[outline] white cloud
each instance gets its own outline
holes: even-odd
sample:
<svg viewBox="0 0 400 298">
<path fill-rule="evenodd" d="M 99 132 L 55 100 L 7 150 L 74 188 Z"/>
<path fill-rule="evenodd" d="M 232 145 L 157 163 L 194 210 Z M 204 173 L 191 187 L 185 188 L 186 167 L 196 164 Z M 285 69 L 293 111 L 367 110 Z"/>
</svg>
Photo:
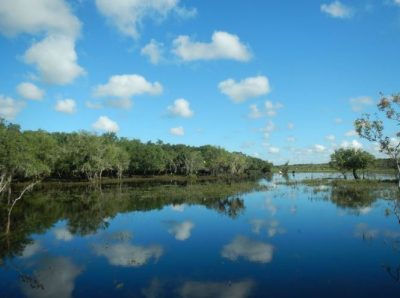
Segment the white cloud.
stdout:
<svg viewBox="0 0 400 298">
<path fill-rule="evenodd" d="M 321 153 L 325 152 L 326 148 L 325 146 L 319 144 L 315 144 L 314 147 L 315 152 L 320 153 Z"/>
<path fill-rule="evenodd" d="M 295 127 L 294 124 L 291 122 L 289 122 L 287 126 L 289 130 L 295 129 L 293 128 Z"/>
<path fill-rule="evenodd" d="M 111 107 L 115 108 L 124 109 L 128 109 L 132 108 L 133 104 L 133 101 L 129 98 L 118 98 L 114 99 L 110 99 L 106 100 L 106 104 Z"/>
<path fill-rule="evenodd" d="M 171 116 L 188 118 L 192 117 L 194 113 L 193 112 L 190 108 L 190 103 L 186 100 L 182 98 L 180 98 L 175 100 L 173 105 L 168 106 L 167 110 L 169 115 Z"/>
<path fill-rule="evenodd" d="M 396 5 L 400 6 L 400 0 L 393 0 L 393 3 Z"/>
<path fill-rule="evenodd" d="M 38 298 L 41 297 L 58 297 L 67 298 L 71 297 L 75 286 L 75 279 L 83 271 L 68 259 L 63 257 L 56 258 L 52 257 L 50 258 L 46 258 L 41 263 L 39 269 L 34 270 L 36 280 L 44 287 L 34 287 L 29 283 L 25 282 L 21 284 L 22 291 L 26 297 Z"/>
<path fill-rule="evenodd" d="M 296 140 L 296 138 L 292 136 L 288 137 L 287 137 L 286 141 L 287 139 L 287 142 L 295 142 Z"/>
<path fill-rule="evenodd" d="M 48 83 L 64 85 L 70 83 L 77 77 L 85 73 L 84 69 L 77 64 L 77 55 L 75 51 L 75 41 L 79 37 L 81 26 L 80 21 L 72 14 L 68 4 L 62 0 L 39 0 L 35 1 L 25 0 L 5 0 L 0 2 L 0 32 L 8 36 L 14 36 L 23 33 L 35 35 L 45 35 L 44 40 L 34 43 L 25 53 L 23 58 L 26 63 L 35 65 L 39 73 L 42 80 Z"/>
<path fill-rule="evenodd" d="M 111 76 L 106 84 L 96 86 L 94 89 L 94 96 L 99 97 L 114 97 L 114 99 L 108 99 L 107 104 L 113 107 L 126 108 L 130 108 L 132 105 L 131 97 L 137 95 L 147 94 L 152 95 L 158 95 L 162 93 L 163 89 L 162 85 L 158 82 L 152 83 L 146 80 L 143 76 L 135 74 L 126 74 L 122 75 L 117 75 Z"/>
<path fill-rule="evenodd" d="M 332 135 L 327 135 L 325 138 L 327 141 L 334 142 L 336 139 L 335 135 L 334 135 L 330 134 Z"/>
<path fill-rule="evenodd" d="M 99 246 L 95 246 L 94 250 L 97 255 L 106 257 L 108 261 L 111 265 L 117 266 L 128 267 L 139 267 L 145 265 L 152 257 L 156 261 L 162 256 L 163 252 L 163 248 L 159 245 L 144 246 L 134 245 L 124 242 L 115 244 Z"/>
<path fill-rule="evenodd" d="M 22 82 L 24 83 L 20 83 L 17 87 L 17 91 L 19 95 L 27 99 L 37 100 L 41 100 L 43 97 L 45 93 L 42 89 L 39 88 L 35 85 L 29 82 Z"/>
<path fill-rule="evenodd" d="M 181 126 L 177 127 L 175 127 L 170 129 L 170 134 L 177 136 L 183 136 L 184 134 L 184 128 Z"/>
<path fill-rule="evenodd" d="M 350 99 L 350 103 L 353 111 L 355 112 L 359 112 L 363 110 L 368 106 L 373 105 L 374 101 L 373 102 L 372 98 L 365 96 L 361 96 L 363 97 L 352 98 Z"/>
<path fill-rule="evenodd" d="M 197 10 L 189 10 L 179 6 L 179 0 L 154 0 L 150 1 L 136 0 L 115 0 L 111 1 L 107 0 L 96 0 L 96 4 L 97 8 L 102 15 L 123 34 L 127 36 L 135 39 L 139 37 L 139 29 L 145 19 L 155 19 L 158 21 L 162 20 L 167 17 L 170 13 L 175 12 L 179 17 L 186 18 L 195 16 Z"/>
<path fill-rule="evenodd" d="M 43 249 L 39 241 L 34 241 L 34 242 L 29 244 L 25 246 L 21 256 L 19 257 L 23 259 L 28 258 L 34 255 L 43 250 Z"/>
<path fill-rule="evenodd" d="M 22 33 L 33 34 L 38 34 L 42 33 L 51 34 L 61 34 L 73 37 L 79 35 L 81 25 L 78 19 L 72 14 L 70 9 L 66 2 L 62 0 L 2 0 L 0 3 L 0 32 L 7 36 L 15 36 Z"/>
<path fill-rule="evenodd" d="M 273 253 L 273 249 L 272 245 L 262 242 L 252 240 L 244 236 L 236 236 L 231 243 L 224 246 L 221 252 L 222 257 L 226 258 L 232 261 L 234 261 L 241 257 L 251 262 L 264 263 L 268 263 L 272 261 Z"/>
<path fill-rule="evenodd" d="M 249 222 L 252 228 L 252 232 L 256 234 L 260 233 L 262 229 L 265 229 L 269 237 L 273 237 L 278 234 L 281 234 L 285 232 L 285 229 L 284 229 L 279 226 L 279 221 L 275 220 L 268 221 L 260 219 L 253 219 Z"/>
<path fill-rule="evenodd" d="M 58 228 L 53 231 L 55 236 L 57 240 L 67 241 L 67 242 L 72 240 L 73 238 L 73 236 L 69 230 L 65 228 Z"/>
<path fill-rule="evenodd" d="M 346 137 L 353 137 L 358 136 L 358 133 L 354 130 L 349 130 L 351 131 L 347 131 L 345 134 Z"/>
<path fill-rule="evenodd" d="M 351 142 L 347 141 L 343 141 L 341 144 L 341 147 L 344 148 L 350 148 L 358 150 L 358 149 L 362 149 L 363 147 L 363 146 L 360 142 L 356 140 L 352 140 Z"/>
<path fill-rule="evenodd" d="M 99 109 L 103 108 L 102 104 L 97 102 L 86 101 L 85 104 L 87 108 L 92 109 Z"/>
<path fill-rule="evenodd" d="M 232 282 L 209 282 L 187 281 L 178 289 L 179 296 L 183 298 L 206 297 L 233 298 L 245 298 L 250 296 L 251 292 L 254 287 L 254 282 L 250 280 L 244 280 L 246 281 Z"/>
<path fill-rule="evenodd" d="M 212 41 L 208 43 L 197 42 L 191 41 L 189 36 L 185 36 L 183 35 L 176 38 L 173 42 L 173 52 L 184 61 L 205 60 L 226 59 L 230 59 L 240 61 L 247 61 L 251 59 L 250 51 L 246 45 L 242 44 L 238 36 L 222 31 L 215 31 L 212 36 Z"/>
<path fill-rule="evenodd" d="M 270 120 L 269 120 L 264 128 L 261 129 L 261 133 L 262 132 L 265 139 L 267 139 L 271 136 L 270 135 L 276 128 L 275 124 Z"/>
<path fill-rule="evenodd" d="M 261 111 L 259 109 L 257 105 L 255 104 L 253 104 L 249 106 L 250 110 L 250 113 L 248 115 L 249 118 L 254 119 L 261 118 L 263 116 Z"/>
<path fill-rule="evenodd" d="M 54 84 L 63 85 L 71 83 L 76 78 L 86 73 L 83 68 L 77 64 L 77 55 L 75 49 L 75 42 L 72 38 L 62 35 L 50 35 L 41 41 L 33 44 L 25 53 L 23 58 L 26 63 L 35 65 L 39 73 L 42 80 L 47 83 Z"/>
<path fill-rule="evenodd" d="M 148 56 L 149 59 L 152 64 L 158 64 L 162 58 L 163 46 L 163 44 L 158 42 L 153 39 L 150 42 L 141 49 L 141 54 L 145 56 Z"/>
<path fill-rule="evenodd" d="M 272 147 L 272 146 L 268 148 L 268 152 L 272 154 L 278 154 L 280 152 L 280 148 L 276 147 Z"/>
<path fill-rule="evenodd" d="M 0 94 L 0 118 L 3 118 L 7 120 L 13 120 L 17 115 L 24 107 L 25 103 L 21 101 L 15 100 L 13 98 L 5 96 Z"/>
<path fill-rule="evenodd" d="M 173 221 L 167 223 L 169 227 L 168 232 L 174 236 L 176 240 L 184 241 L 190 238 L 192 229 L 194 228 L 194 223 L 191 221 L 185 221 L 180 223 L 178 222 Z"/>
<path fill-rule="evenodd" d="M 232 79 L 228 79 L 219 83 L 218 87 L 222 93 L 228 96 L 235 102 L 242 102 L 248 99 L 253 97 L 257 97 L 268 93 L 271 91 L 268 78 L 264 76 L 259 76 L 255 77 L 249 77 L 238 82 Z"/>
<path fill-rule="evenodd" d="M 321 11 L 329 15 L 334 18 L 349 18 L 351 17 L 353 13 L 351 8 L 343 4 L 339 1 L 335 1 L 328 4 L 322 4 L 320 7 Z"/>
<path fill-rule="evenodd" d="M 59 112 L 70 114 L 72 114 L 76 112 L 76 102 L 72 99 L 66 99 L 62 100 L 58 100 L 55 106 L 55 110 Z"/>
<path fill-rule="evenodd" d="M 274 103 L 271 101 L 267 101 L 265 102 L 265 106 L 267 113 L 267 115 L 271 117 L 276 115 L 278 110 L 284 107 L 283 106 L 281 103 Z"/>
<path fill-rule="evenodd" d="M 98 119 L 92 126 L 95 130 L 97 130 L 105 132 L 116 132 L 120 129 L 119 128 L 118 124 L 107 117 L 105 116 L 100 116 Z"/>
<path fill-rule="evenodd" d="M 178 204 L 176 205 L 172 205 L 171 208 L 173 211 L 178 212 L 184 212 L 185 208 L 185 205 L 183 204 Z"/>
</svg>

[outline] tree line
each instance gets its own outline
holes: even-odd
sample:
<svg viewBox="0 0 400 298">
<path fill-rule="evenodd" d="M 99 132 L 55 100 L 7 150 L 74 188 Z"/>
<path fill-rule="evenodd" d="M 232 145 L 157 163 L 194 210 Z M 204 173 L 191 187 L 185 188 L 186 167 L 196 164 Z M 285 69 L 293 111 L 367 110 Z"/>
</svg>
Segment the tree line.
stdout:
<svg viewBox="0 0 400 298">
<path fill-rule="evenodd" d="M 36 180 L 48 177 L 60 179 L 86 179 L 91 181 L 99 180 L 103 177 L 130 177 L 136 175 L 215 175 L 243 175 L 255 173 L 266 173 L 271 171 L 272 164 L 261 159 L 249 156 L 239 152 L 229 152 L 223 148 L 207 145 L 198 147 L 168 144 L 161 141 L 144 143 L 139 140 L 120 137 L 113 133 L 98 135 L 84 131 L 68 133 L 60 132 L 50 133 L 42 130 L 34 131 L 22 131 L 18 125 L 0 119 L 0 193 L 14 180 L 20 180 L 29 179 Z"/>
</svg>

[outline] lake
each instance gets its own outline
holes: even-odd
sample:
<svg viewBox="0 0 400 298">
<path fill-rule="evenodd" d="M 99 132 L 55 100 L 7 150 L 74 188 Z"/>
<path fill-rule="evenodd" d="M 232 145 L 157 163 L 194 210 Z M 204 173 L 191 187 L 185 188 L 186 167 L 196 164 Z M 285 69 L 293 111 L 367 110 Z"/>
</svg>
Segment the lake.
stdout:
<svg viewBox="0 0 400 298">
<path fill-rule="evenodd" d="M 298 178 L 287 182 L 279 176 L 269 180 L 191 184 L 187 183 L 104 185 L 100 187 L 78 186 L 68 187 L 40 185 L 15 206 L 11 219 L 11 233 L 1 238 L 0 283 L 0 297 L 8 297 L 244 297 L 400 297 L 400 203 L 394 199 L 398 196 L 394 185 L 356 187 L 336 185 L 322 180 L 314 185 L 304 184 Z M 3 208 L 1 223 L 5 225 L 7 219 Z M 312 178 L 322 178 L 316 174 Z"/>
</svg>

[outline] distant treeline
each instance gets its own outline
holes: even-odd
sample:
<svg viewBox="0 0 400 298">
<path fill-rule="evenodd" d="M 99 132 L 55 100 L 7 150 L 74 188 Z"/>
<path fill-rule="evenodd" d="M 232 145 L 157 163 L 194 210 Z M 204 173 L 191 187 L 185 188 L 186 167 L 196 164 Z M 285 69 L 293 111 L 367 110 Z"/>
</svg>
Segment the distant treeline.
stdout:
<svg viewBox="0 0 400 298">
<path fill-rule="evenodd" d="M 84 131 L 69 133 L 63 133 L 59 132 L 51 133 L 41 130 L 35 131 L 21 131 L 18 125 L 0 121 L 0 174 L 17 178 L 36 176 L 42 176 L 60 179 L 82 179 L 95 180 L 104 177 L 127 177 L 135 175 L 222 175 L 252 175 L 258 173 L 267 173 L 271 171 L 272 164 L 259 158 L 251 157 L 239 152 L 229 152 L 222 148 L 209 145 L 197 147 L 167 144 L 161 141 L 144 143 L 136 139 L 121 138 L 113 133 L 98 135 Z"/>
<path fill-rule="evenodd" d="M 319 164 L 297 164 L 289 165 L 289 171 L 304 172 L 336 172 L 335 168 L 330 167 L 329 163 L 321 163 Z M 375 159 L 368 169 L 368 170 L 375 171 L 388 171 L 396 169 L 396 166 L 395 162 L 391 159 L 384 159 L 380 158 L 382 159 Z M 279 171 L 283 166 L 276 166 L 275 168 Z"/>
</svg>

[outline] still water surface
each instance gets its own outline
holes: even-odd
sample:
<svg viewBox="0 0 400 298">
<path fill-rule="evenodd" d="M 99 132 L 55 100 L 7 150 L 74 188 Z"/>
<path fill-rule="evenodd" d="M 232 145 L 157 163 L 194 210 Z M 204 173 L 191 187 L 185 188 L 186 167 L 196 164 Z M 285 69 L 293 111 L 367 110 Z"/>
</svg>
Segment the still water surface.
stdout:
<svg viewBox="0 0 400 298">
<path fill-rule="evenodd" d="M 326 185 L 313 187 L 300 184 L 286 185 L 278 178 L 272 181 L 209 184 L 180 186 L 176 185 L 147 186 L 129 185 L 104 187 L 100 190 L 91 188 L 42 188 L 28 195 L 13 211 L 10 236 L 1 238 L 0 285 L 0 297 L 267 297 L 400 297 L 400 244 L 399 203 L 391 199 L 394 195 L 384 188 L 377 192 L 340 189 Z M 258 186 L 266 185 L 268 189 Z"/>
</svg>

